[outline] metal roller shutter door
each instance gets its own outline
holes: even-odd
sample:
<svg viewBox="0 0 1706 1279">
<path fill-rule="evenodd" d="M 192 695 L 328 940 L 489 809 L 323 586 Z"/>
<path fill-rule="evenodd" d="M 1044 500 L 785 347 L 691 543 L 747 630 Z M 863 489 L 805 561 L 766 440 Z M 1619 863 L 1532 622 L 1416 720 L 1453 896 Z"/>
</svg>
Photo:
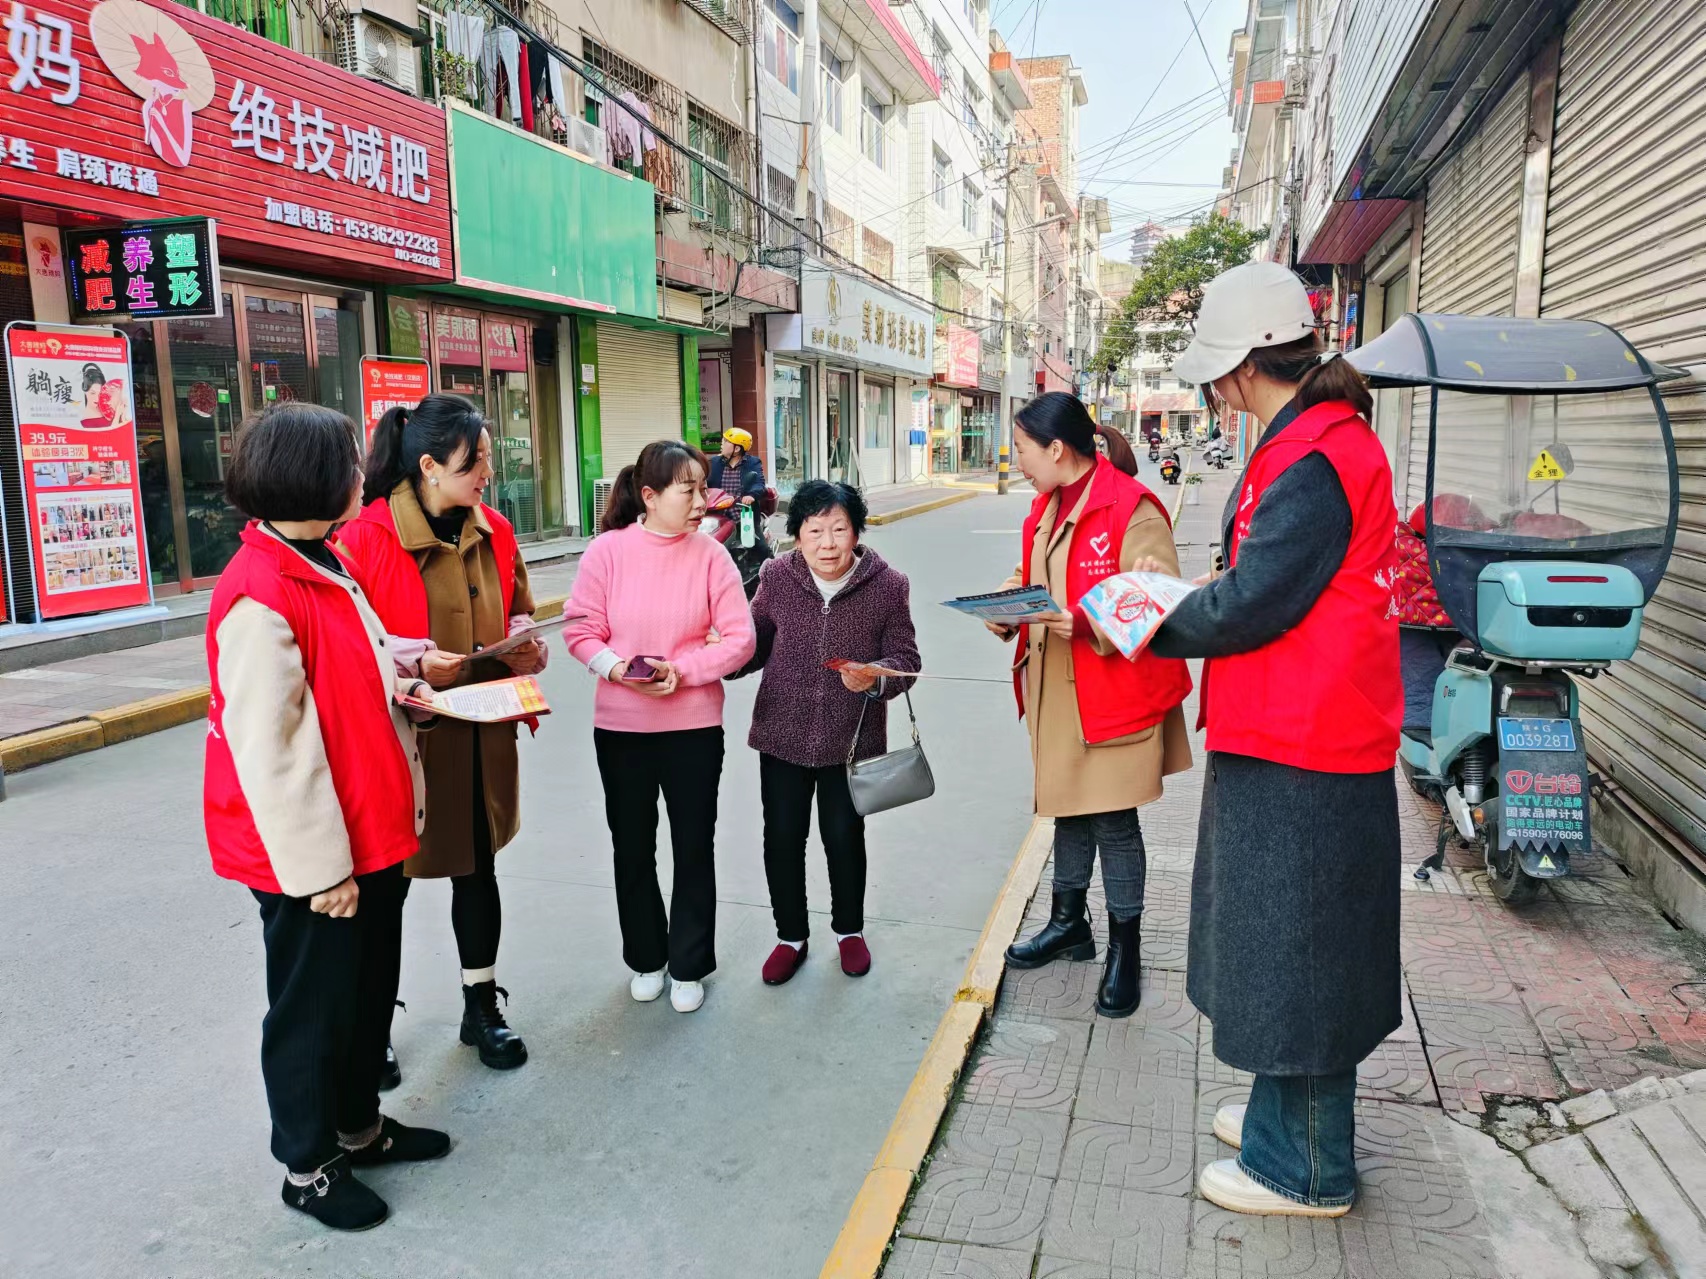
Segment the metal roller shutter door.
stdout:
<svg viewBox="0 0 1706 1279">
<path fill-rule="evenodd" d="M 1528 76 L 1524 74 L 1503 95 L 1475 133 L 1462 140 L 1427 183 L 1418 312 L 1507 315 L 1514 311 L 1529 94 Z M 1408 477 L 1399 477 L 1400 506 L 1406 513 L 1422 501 L 1425 494 L 1430 393 L 1418 389 L 1413 398 Z M 1444 454 L 1436 462 L 1440 491 L 1472 491 L 1482 458 Z M 1442 412 L 1503 412 L 1503 401 L 1490 400 L 1478 405 L 1469 397 L 1454 396 L 1442 404 Z M 1468 443 L 1467 433 L 1451 437 Z"/>
<path fill-rule="evenodd" d="M 1681 368 L 1706 365 L 1706 167 L 1706 116 L 1698 108 L 1706 82 L 1706 6 L 1655 0 L 1588 0 L 1574 13 L 1564 35 L 1542 286 L 1543 316 L 1599 319 L 1621 330 L 1649 357 Z M 1696 376 L 1665 389 L 1681 471 L 1681 519 L 1668 577 L 1648 607 L 1640 651 L 1598 680 L 1581 684 L 1588 739 L 1596 763 L 1699 848 L 1706 849 L 1706 385 Z"/>
<path fill-rule="evenodd" d="M 622 467 L 633 462 L 646 444 L 662 438 L 681 439 L 683 418 L 678 336 L 667 331 L 639 329 L 600 320 L 597 325 L 598 372 L 603 466 L 605 478 L 614 477 Z"/>
</svg>

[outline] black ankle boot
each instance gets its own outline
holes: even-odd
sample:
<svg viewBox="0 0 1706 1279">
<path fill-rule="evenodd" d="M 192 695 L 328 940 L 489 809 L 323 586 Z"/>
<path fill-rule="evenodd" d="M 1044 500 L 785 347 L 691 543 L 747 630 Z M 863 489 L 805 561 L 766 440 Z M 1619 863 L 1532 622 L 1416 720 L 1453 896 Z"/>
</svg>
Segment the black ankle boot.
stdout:
<svg viewBox="0 0 1706 1279">
<path fill-rule="evenodd" d="M 389 1091 L 399 1087 L 402 1080 L 399 1062 L 392 1044 L 388 1042 L 386 1048 L 378 1086 L 380 1091 Z"/>
<path fill-rule="evenodd" d="M 1129 1017 L 1140 1005 L 1140 978 L 1141 914 L 1128 920 L 1121 920 L 1109 915 L 1109 937 L 1103 977 L 1098 992 L 1096 1007 L 1099 1014 L 1112 1018 Z"/>
<path fill-rule="evenodd" d="M 321 1167 L 313 1182 L 299 1187 L 286 1178 L 280 1195 L 287 1206 L 313 1217 L 329 1228 L 347 1231 L 365 1230 L 381 1224 L 389 1213 L 384 1200 L 352 1175 L 351 1163 L 348 1155 L 340 1155 Z"/>
<path fill-rule="evenodd" d="M 508 994 L 493 980 L 463 986 L 465 1009 L 460 1031 L 461 1042 L 477 1047 L 482 1064 L 498 1070 L 517 1068 L 528 1060 L 524 1041 L 509 1028 L 498 1006 L 497 997 L 501 993 L 507 1001 Z"/>
<path fill-rule="evenodd" d="M 1091 960 L 1096 953 L 1086 902 L 1086 889 L 1055 889 L 1050 921 L 1032 937 L 1015 942 L 1006 949 L 1006 960 L 1013 967 L 1027 969 L 1038 967 L 1062 955 L 1074 960 Z"/>
</svg>

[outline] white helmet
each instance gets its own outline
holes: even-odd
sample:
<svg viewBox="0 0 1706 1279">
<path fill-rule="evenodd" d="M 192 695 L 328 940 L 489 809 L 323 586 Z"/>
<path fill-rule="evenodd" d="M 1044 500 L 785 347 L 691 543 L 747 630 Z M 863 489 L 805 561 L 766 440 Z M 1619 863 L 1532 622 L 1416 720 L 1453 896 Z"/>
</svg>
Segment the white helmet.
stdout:
<svg viewBox="0 0 1706 1279">
<path fill-rule="evenodd" d="M 1183 381 L 1198 384 L 1207 384 L 1235 370 L 1253 349 L 1296 342 L 1315 330 L 1316 321 L 1305 286 L 1293 272 L 1273 261 L 1251 261 L 1223 272 L 1206 286 L 1195 328 L 1195 337 L 1174 364 L 1173 373 Z"/>
</svg>

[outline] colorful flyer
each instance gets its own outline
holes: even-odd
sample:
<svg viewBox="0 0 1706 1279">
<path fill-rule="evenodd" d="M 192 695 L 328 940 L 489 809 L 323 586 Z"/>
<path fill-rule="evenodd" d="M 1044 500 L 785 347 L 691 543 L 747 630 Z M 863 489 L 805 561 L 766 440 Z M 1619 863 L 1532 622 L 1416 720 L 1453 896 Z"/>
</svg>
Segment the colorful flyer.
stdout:
<svg viewBox="0 0 1706 1279">
<path fill-rule="evenodd" d="M 1135 572 L 1115 575 L 1100 582 L 1085 595 L 1081 603 L 1090 620 L 1128 659 L 1137 656 L 1149 642 L 1162 622 L 1195 587 L 1189 582 L 1164 574 Z"/>
<path fill-rule="evenodd" d="M 149 604 L 152 598 L 139 513 L 142 508 L 128 340 L 110 329 L 67 331 L 11 327 L 6 335 L 38 612 L 45 619 Z"/>
<path fill-rule="evenodd" d="M 425 360 L 391 357 L 365 356 L 361 360 L 363 443 L 370 442 L 380 418 L 393 407 L 415 408 L 430 391 L 430 367 Z"/>
</svg>

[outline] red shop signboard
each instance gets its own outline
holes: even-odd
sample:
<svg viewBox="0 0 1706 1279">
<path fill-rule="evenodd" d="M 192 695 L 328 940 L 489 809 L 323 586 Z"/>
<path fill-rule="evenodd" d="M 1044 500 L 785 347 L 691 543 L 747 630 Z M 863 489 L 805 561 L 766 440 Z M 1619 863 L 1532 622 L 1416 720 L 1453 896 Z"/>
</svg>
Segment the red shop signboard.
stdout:
<svg viewBox="0 0 1706 1279">
<path fill-rule="evenodd" d="M 256 261 L 299 267 L 306 258 L 336 261 L 368 277 L 448 280 L 453 277 L 445 121 L 442 109 L 287 49 L 170 0 L 18 0 L 0 18 L 7 37 L 0 45 L 0 198 L 47 204 L 106 220 L 150 220 L 185 215 L 217 218 L 222 247 Z"/>
</svg>

